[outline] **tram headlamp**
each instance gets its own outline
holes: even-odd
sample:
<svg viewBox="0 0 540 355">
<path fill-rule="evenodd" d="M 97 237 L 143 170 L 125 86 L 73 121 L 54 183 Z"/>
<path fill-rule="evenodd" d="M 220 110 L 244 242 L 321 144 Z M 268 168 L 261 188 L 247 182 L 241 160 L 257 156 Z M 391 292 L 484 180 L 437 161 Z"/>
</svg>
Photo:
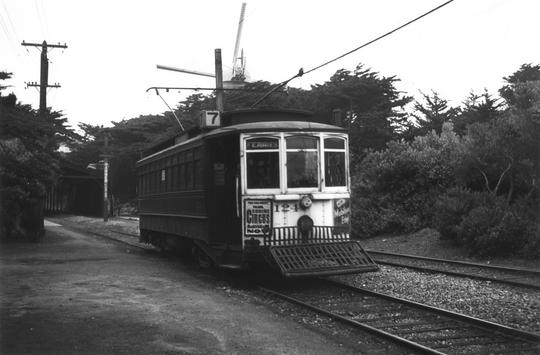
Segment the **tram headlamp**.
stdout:
<svg viewBox="0 0 540 355">
<path fill-rule="evenodd" d="M 308 233 L 312 231 L 314 224 L 313 220 L 308 216 L 306 215 L 302 215 L 298 220 L 297 225 L 302 235 L 308 234 Z"/>
<path fill-rule="evenodd" d="M 304 209 L 308 209 L 312 204 L 313 203 L 311 198 L 308 196 L 306 195 L 301 198 L 299 203 L 301 208 Z"/>
</svg>

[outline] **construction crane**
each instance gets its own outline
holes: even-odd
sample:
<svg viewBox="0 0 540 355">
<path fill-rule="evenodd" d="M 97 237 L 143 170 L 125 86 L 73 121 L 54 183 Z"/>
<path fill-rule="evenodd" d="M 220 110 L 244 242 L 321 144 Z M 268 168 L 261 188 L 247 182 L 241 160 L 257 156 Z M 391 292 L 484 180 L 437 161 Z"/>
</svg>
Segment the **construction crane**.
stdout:
<svg viewBox="0 0 540 355">
<path fill-rule="evenodd" d="M 244 55 L 243 48 L 240 52 L 242 53 L 238 56 L 243 25 L 246 6 L 246 3 L 242 3 L 239 22 L 236 39 L 233 57 L 233 63 L 231 71 L 224 75 L 223 88 L 240 88 L 245 84 L 247 77 L 246 68 L 245 70 L 246 61 Z M 215 74 L 204 72 L 162 65 L 157 64 L 157 68 L 159 69 L 185 73 L 202 76 L 215 77 Z"/>
<path fill-rule="evenodd" d="M 245 59 L 243 49 L 241 51 L 241 55 L 242 56 L 238 57 L 238 51 L 240 46 L 240 42 L 243 25 L 246 5 L 246 3 L 242 3 L 236 39 L 234 52 L 233 59 L 232 71 L 231 76 L 231 81 L 238 81 L 243 82 L 246 80 L 245 63 Z"/>
</svg>

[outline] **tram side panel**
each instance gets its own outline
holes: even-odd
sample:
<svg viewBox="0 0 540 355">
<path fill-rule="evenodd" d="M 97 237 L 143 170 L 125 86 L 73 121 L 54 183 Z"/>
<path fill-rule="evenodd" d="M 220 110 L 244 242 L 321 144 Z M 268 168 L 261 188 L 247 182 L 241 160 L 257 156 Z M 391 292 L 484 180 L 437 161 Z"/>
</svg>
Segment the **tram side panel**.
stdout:
<svg viewBox="0 0 540 355">
<path fill-rule="evenodd" d="M 139 162 L 139 206 L 141 237 L 145 242 L 152 242 L 152 237 L 183 237 L 207 241 L 209 236 L 208 227 L 208 219 L 205 194 L 204 175 L 204 151 L 202 145 L 184 147 L 160 153 L 143 162 Z"/>
</svg>

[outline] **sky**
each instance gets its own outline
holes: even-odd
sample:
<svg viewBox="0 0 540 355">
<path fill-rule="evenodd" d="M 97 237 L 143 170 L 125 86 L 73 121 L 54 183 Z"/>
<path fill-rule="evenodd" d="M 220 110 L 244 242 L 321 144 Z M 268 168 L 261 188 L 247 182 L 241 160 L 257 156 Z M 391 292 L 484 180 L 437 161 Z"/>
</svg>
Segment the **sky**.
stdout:
<svg viewBox="0 0 540 355">
<path fill-rule="evenodd" d="M 330 1 L 314 0 L 145 0 L 0 0 L 0 71 L 12 72 L 14 77 L 4 83 L 12 86 L 3 93 L 15 92 L 20 102 L 39 108 L 39 90 L 33 87 L 26 88 L 25 82 L 40 82 L 40 48 L 21 46 L 22 41 L 29 43 L 67 44 L 67 49 L 49 49 L 49 84 L 59 83 L 61 87 L 48 89 L 47 105 L 64 114 L 73 128 L 80 123 L 109 126 L 113 122 L 149 114 L 161 114 L 169 109 L 155 92 L 145 92 L 151 86 L 214 87 L 215 79 L 156 69 L 157 64 L 213 73 L 214 69 L 214 50 L 221 47 L 224 71 L 230 71 L 242 1 L 247 3 L 240 46 L 244 51 L 247 69 L 252 81 L 263 80 L 277 83 L 292 77 L 301 68 L 308 70 L 355 48 L 445 2 L 445 0 L 334 0 Z M 503 84 L 503 77 L 510 75 L 525 63 L 540 64 L 540 47 L 537 42 L 540 32 L 540 0 L 456 0 L 441 9 L 389 36 L 320 69 L 291 82 L 289 86 L 309 89 L 311 85 L 324 83 L 339 69 L 354 70 L 360 63 L 383 76 L 396 76 L 396 88 L 417 98 L 434 90 L 453 105 L 460 105 L 471 92 L 482 93 L 485 88 L 494 95 Z M 167 104 L 174 106 L 193 91 L 162 93 Z"/>
</svg>

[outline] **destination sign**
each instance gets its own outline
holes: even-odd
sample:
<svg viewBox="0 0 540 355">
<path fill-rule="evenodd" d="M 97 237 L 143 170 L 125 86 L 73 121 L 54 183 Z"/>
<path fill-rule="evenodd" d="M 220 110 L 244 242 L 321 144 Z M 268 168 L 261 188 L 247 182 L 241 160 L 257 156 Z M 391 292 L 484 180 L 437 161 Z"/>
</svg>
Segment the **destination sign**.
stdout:
<svg viewBox="0 0 540 355">
<path fill-rule="evenodd" d="M 246 149 L 251 150 L 279 149 L 279 142 L 277 139 L 267 138 L 259 138 L 257 139 L 251 139 L 246 142 Z"/>
</svg>

